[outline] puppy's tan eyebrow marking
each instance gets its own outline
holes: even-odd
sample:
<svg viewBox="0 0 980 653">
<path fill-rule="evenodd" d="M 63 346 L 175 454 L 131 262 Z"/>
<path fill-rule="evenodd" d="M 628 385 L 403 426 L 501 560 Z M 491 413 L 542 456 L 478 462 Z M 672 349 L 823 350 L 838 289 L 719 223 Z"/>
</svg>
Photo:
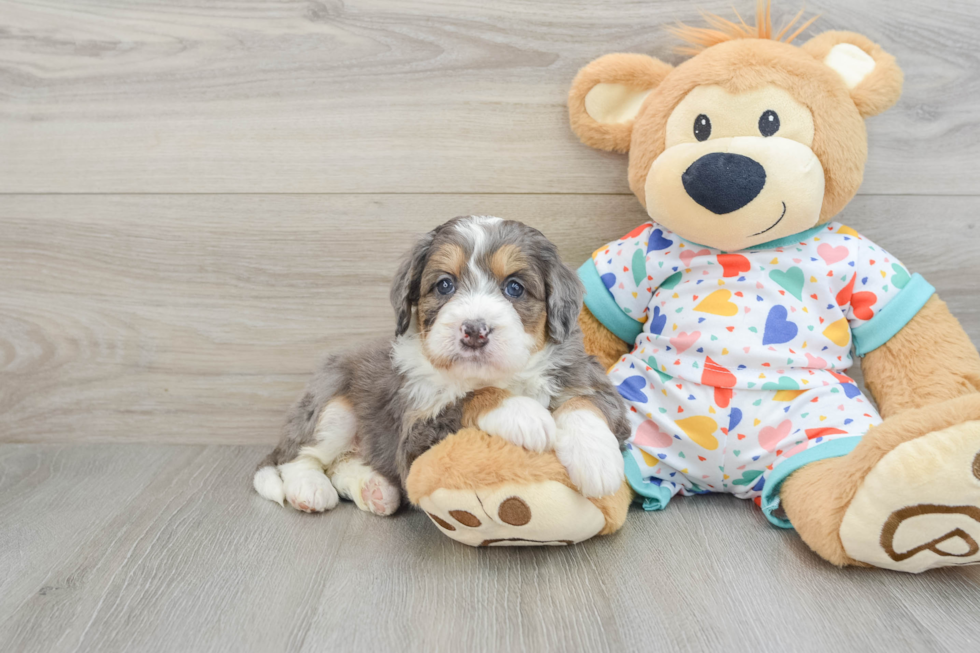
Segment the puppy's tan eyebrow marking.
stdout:
<svg viewBox="0 0 980 653">
<path fill-rule="evenodd" d="M 501 281 L 513 274 L 524 269 L 527 265 L 527 260 L 520 248 L 512 244 L 505 244 L 495 251 L 492 256 L 490 262 L 490 268 L 493 274 Z"/>
<path fill-rule="evenodd" d="M 427 266 L 427 271 L 438 271 L 450 274 L 457 278 L 461 277 L 465 264 L 465 252 L 459 245 L 450 243 L 442 245 L 430 255 Z"/>
</svg>

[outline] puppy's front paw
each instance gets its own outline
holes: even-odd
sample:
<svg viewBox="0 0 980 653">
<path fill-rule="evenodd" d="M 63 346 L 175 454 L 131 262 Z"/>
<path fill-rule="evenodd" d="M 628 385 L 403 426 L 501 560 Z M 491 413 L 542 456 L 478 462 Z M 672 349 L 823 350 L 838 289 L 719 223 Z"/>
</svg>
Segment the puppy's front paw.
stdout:
<svg viewBox="0 0 980 653">
<path fill-rule="evenodd" d="M 558 415 L 557 423 L 556 455 L 565 467 L 573 484 L 587 497 L 596 498 L 613 494 L 619 489 L 625 478 L 623 457 L 618 442 L 604 420 L 595 413 L 588 410 L 575 410 Z"/>
<path fill-rule="evenodd" d="M 307 512 L 322 512 L 334 508 L 339 500 L 338 493 L 324 473 L 319 470 L 297 470 L 291 472 L 285 469 L 281 469 L 286 499 L 295 509 Z"/>
<path fill-rule="evenodd" d="M 479 428 L 490 434 L 503 438 L 514 444 L 534 452 L 540 452 L 554 448 L 556 425 L 550 412 L 537 401 L 528 397 L 507 397 L 497 408 L 482 415 L 478 421 Z"/>
</svg>

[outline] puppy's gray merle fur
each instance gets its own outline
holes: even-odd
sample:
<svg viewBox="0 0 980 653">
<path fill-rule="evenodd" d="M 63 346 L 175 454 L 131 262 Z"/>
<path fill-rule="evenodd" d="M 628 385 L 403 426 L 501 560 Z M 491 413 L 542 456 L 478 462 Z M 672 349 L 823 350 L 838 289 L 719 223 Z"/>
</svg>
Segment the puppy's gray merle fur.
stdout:
<svg viewBox="0 0 980 653">
<path fill-rule="evenodd" d="M 556 248 L 540 232 L 521 223 L 485 216 L 456 217 L 422 237 L 398 270 L 390 294 L 398 318 L 394 340 L 374 343 L 358 351 L 330 356 L 313 377 L 299 402 L 291 409 L 278 446 L 259 465 L 253 484 L 261 496 L 311 513 L 333 508 L 341 495 L 375 514 L 392 514 L 401 503 L 405 479 L 414 460 L 431 446 L 465 426 L 473 426 L 537 452 L 554 448 L 573 481 L 587 497 L 603 496 L 617 491 L 623 479 L 621 448 L 630 433 L 624 403 L 597 361 L 586 354 L 577 320 L 582 304 L 583 286 L 574 273 L 561 262 Z"/>
</svg>

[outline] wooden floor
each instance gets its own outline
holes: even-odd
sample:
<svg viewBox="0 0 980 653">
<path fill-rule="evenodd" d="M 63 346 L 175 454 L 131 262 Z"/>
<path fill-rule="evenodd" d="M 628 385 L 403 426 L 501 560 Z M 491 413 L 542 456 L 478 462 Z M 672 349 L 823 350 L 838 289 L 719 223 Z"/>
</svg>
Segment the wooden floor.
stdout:
<svg viewBox="0 0 980 653">
<path fill-rule="evenodd" d="M 0 449 L 0 650 L 21 652 L 226 651 L 619 651 L 975 651 L 980 640 L 980 568 L 972 567 L 914 576 L 874 570 L 838 570 L 818 560 L 792 533 L 770 527 L 753 505 L 722 496 L 679 500 L 659 515 L 632 514 L 621 533 L 568 548 L 483 550 L 459 546 L 441 535 L 420 512 L 403 512 L 391 518 L 373 517 L 345 502 L 331 514 L 312 516 L 259 499 L 246 482 L 261 448 L 220 445 L 67 445 L 9 444 Z"/>
<path fill-rule="evenodd" d="M 644 52 L 679 64 L 663 26 L 679 20 L 697 24 L 699 9 L 730 15 L 731 0 L 357 0 L 243 0 L 136 3 L 119 0 L 0 0 L 0 651 L 97 651 L 677 650 L 681 651 L 980 650 L 980 570 L 962 568 L 915 577 L 867 570 L 836 570 L 814 558 L 793 533 L 770 528 L 751 505 L 720 497 L 679 500 L 662 514 L 632 513 L 622 533 L 566 549 L 475 551 L 451 543 L 417 513 L 374 519 L 346 505 L 326 516 L 306 516 L 261 500 L 249 488 L 250 473 L 321 353 L 392 331 L 386 284 L 410 239 L 457 214 L 485 213 L 523 220 L 546 231 L 572 265 L 645 219 L 627 188 L 625 158 L 584 148 L 568 128 L 564 97 L 576 69 L 608 51 Z M 861 193 L 838 218 L 882 245 L 937 287 L 977 344 L 980 339 L 980 102 L 980 4 L 973 0 L 816 0 L 807 9 L 822 16 L 803 38 L 831 28 L 862 31 L 896 55 L 905 72 L 905 95 L 894 109 L 869 121 L 870 156 Z M 773 9 L 777 25 L 799 8 L 785 0 Z"/>
</svg>

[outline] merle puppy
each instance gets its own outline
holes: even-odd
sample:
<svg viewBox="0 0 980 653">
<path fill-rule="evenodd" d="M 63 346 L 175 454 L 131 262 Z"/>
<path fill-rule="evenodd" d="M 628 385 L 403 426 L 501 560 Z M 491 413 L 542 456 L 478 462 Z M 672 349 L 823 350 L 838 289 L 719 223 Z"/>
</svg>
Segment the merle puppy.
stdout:
<svg viewBox="0 0 980 653">
<path fill-rule="evenodd" d="M 556 247 L 538 231 L 521 223 L 484 216 L 457 217 L 423 236 L 403 262 L 392 285 L 391 300 L 397 315 L 395 338 L 329 357 L 310 381 L 300 401 L 291 409 L 278 446 L 263 460 L 254 476 L 254 488 L 265 498 L 312 513 L 334 508 L 340 496 L 353 500 L 361 509 L 380 515 L 392 514 L 401 504 L 403 483 L 415 458 L 443 438 L 469 425 L 533 451 L 555 450 L 573 482 L 587 498 L 611 494 L 619 488 L 625 475 L 621 447 L 630 433 L 623 402 L 598 362 L 586 354 L 577 321 L 584 290 L 576 275 L 561 262 Z"/>
</svg>

